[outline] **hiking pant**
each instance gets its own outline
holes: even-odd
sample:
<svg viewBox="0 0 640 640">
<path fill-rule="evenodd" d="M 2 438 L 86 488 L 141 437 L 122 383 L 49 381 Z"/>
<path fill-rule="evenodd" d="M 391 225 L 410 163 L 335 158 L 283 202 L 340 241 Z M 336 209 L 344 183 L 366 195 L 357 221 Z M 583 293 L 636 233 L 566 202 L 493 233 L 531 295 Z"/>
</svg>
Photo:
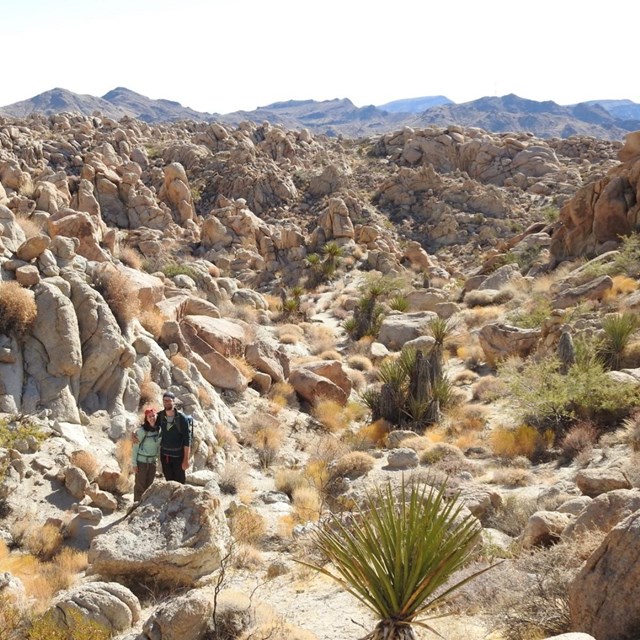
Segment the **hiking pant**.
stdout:
<svg viewBox="0 0 640 640">
<path fill-rule="evenodd" d="M 161 454 L 162 469 L 165 480 L 170 481 L 175 481 L 181 484 L 185 484 L 186 478 L 185 470 L 182 469 L 182 465 L 183 457 L 176 457 L 168 456 L 165 454 Z"/>
<path fill-rule="evenodd" d="M 138 502 L 145 491 L 153 482 L 156 471 L 156 466 L 155 462 L 151 463 L 137 462 L 137 471 L 135 475 L 134 494 L 134 501 Z"/>
</svg>

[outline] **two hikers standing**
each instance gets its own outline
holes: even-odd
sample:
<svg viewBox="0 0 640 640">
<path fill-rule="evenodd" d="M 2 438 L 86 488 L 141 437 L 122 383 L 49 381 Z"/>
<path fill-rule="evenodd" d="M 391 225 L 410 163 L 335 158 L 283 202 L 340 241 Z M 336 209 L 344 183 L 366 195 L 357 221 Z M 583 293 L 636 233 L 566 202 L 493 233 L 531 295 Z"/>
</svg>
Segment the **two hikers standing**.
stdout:
<svg viewBox="0 0 640 640">
<path fill-rule="evenodd" d="M 132 463 L 135 474 L 134 501 L 138 502 L 146 489 L 152 484 L 156 471 L 156 460 L 160 457 L 164 478 L 184 484 L 186 480 L 186 471 L 189 466 L 191 443 L 191 429 L 186 415 L 175 408 L 175 394 L 166 390 L 162 399 L 164 408 L 156 414 L 155 409 L 146 409 L 143 423 L 133 435 Z"/>
</svg>

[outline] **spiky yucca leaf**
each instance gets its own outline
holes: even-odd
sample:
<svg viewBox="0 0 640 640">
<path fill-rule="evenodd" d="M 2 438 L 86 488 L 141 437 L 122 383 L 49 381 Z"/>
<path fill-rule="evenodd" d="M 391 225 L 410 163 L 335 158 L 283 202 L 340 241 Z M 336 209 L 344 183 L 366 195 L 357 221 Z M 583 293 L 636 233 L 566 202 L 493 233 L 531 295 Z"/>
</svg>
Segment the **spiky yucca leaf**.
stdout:
<svg viewBox="0 0 640 640">
<path fill-rule="evenodd" d="M 445 500 L 445 485 L 440 489 L 412 484 L 408 488 L 403 480 L 397 498 L 390 483 L 368 494 L 364 505 L 348 523 L 333 515 L 328 524 L 315 533 L 314 542 L 333 564 L 336 572 L 314 565 L 304 563 L 337 581 L 342 587 L 369 608 L 380 619 L 376 629 L 367 638 L 405 639 L 413 637 L 410 626 L 416 624 L 426 626 L 422 618 L 452 592 L 486 569 L 476 573 L 442 590 L 452 575 L 469 560 L 480 531 L 480 525 L 471 515 L 462 517 L 462 506 L 458 499 Z"/>
</svg>

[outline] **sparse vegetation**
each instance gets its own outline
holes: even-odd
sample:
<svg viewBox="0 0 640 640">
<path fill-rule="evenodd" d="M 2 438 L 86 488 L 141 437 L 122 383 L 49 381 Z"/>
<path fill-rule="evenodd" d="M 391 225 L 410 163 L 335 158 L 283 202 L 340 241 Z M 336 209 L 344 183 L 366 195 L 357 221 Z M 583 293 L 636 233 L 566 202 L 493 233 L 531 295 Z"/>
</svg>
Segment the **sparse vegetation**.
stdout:
<svg viewBox="0 0 640 640">
<path fill-rule="evenodd" d="M 13 280 L 8 282 L 0 282 L 0 334 L 9 334 L 14 333 L 21 337 L 26 332 L 36 319 L 37 315 L 37 307 L 33 293 Z"/>
</svg>

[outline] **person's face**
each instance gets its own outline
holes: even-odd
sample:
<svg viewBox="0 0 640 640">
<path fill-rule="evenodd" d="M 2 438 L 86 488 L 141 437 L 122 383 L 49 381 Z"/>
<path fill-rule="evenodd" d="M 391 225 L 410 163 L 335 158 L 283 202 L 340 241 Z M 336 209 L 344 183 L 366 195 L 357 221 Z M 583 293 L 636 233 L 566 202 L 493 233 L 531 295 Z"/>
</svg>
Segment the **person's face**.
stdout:
<svg viewBox="0 0 640 640">
<path fill-rule="evenodd" d="M 156 422 L 157 418 L 157 414 L 156 413 L 152 413 L 147 415 L 147 422 L 152 426 L 154 426 Z"/>
<path fill-rule="evenodd" d="M 163 397 L 163 405 L 165 410 L 173 410 L 174 408 L 174 399 L 173 399 L 169 397 Z"/>
</svg>

